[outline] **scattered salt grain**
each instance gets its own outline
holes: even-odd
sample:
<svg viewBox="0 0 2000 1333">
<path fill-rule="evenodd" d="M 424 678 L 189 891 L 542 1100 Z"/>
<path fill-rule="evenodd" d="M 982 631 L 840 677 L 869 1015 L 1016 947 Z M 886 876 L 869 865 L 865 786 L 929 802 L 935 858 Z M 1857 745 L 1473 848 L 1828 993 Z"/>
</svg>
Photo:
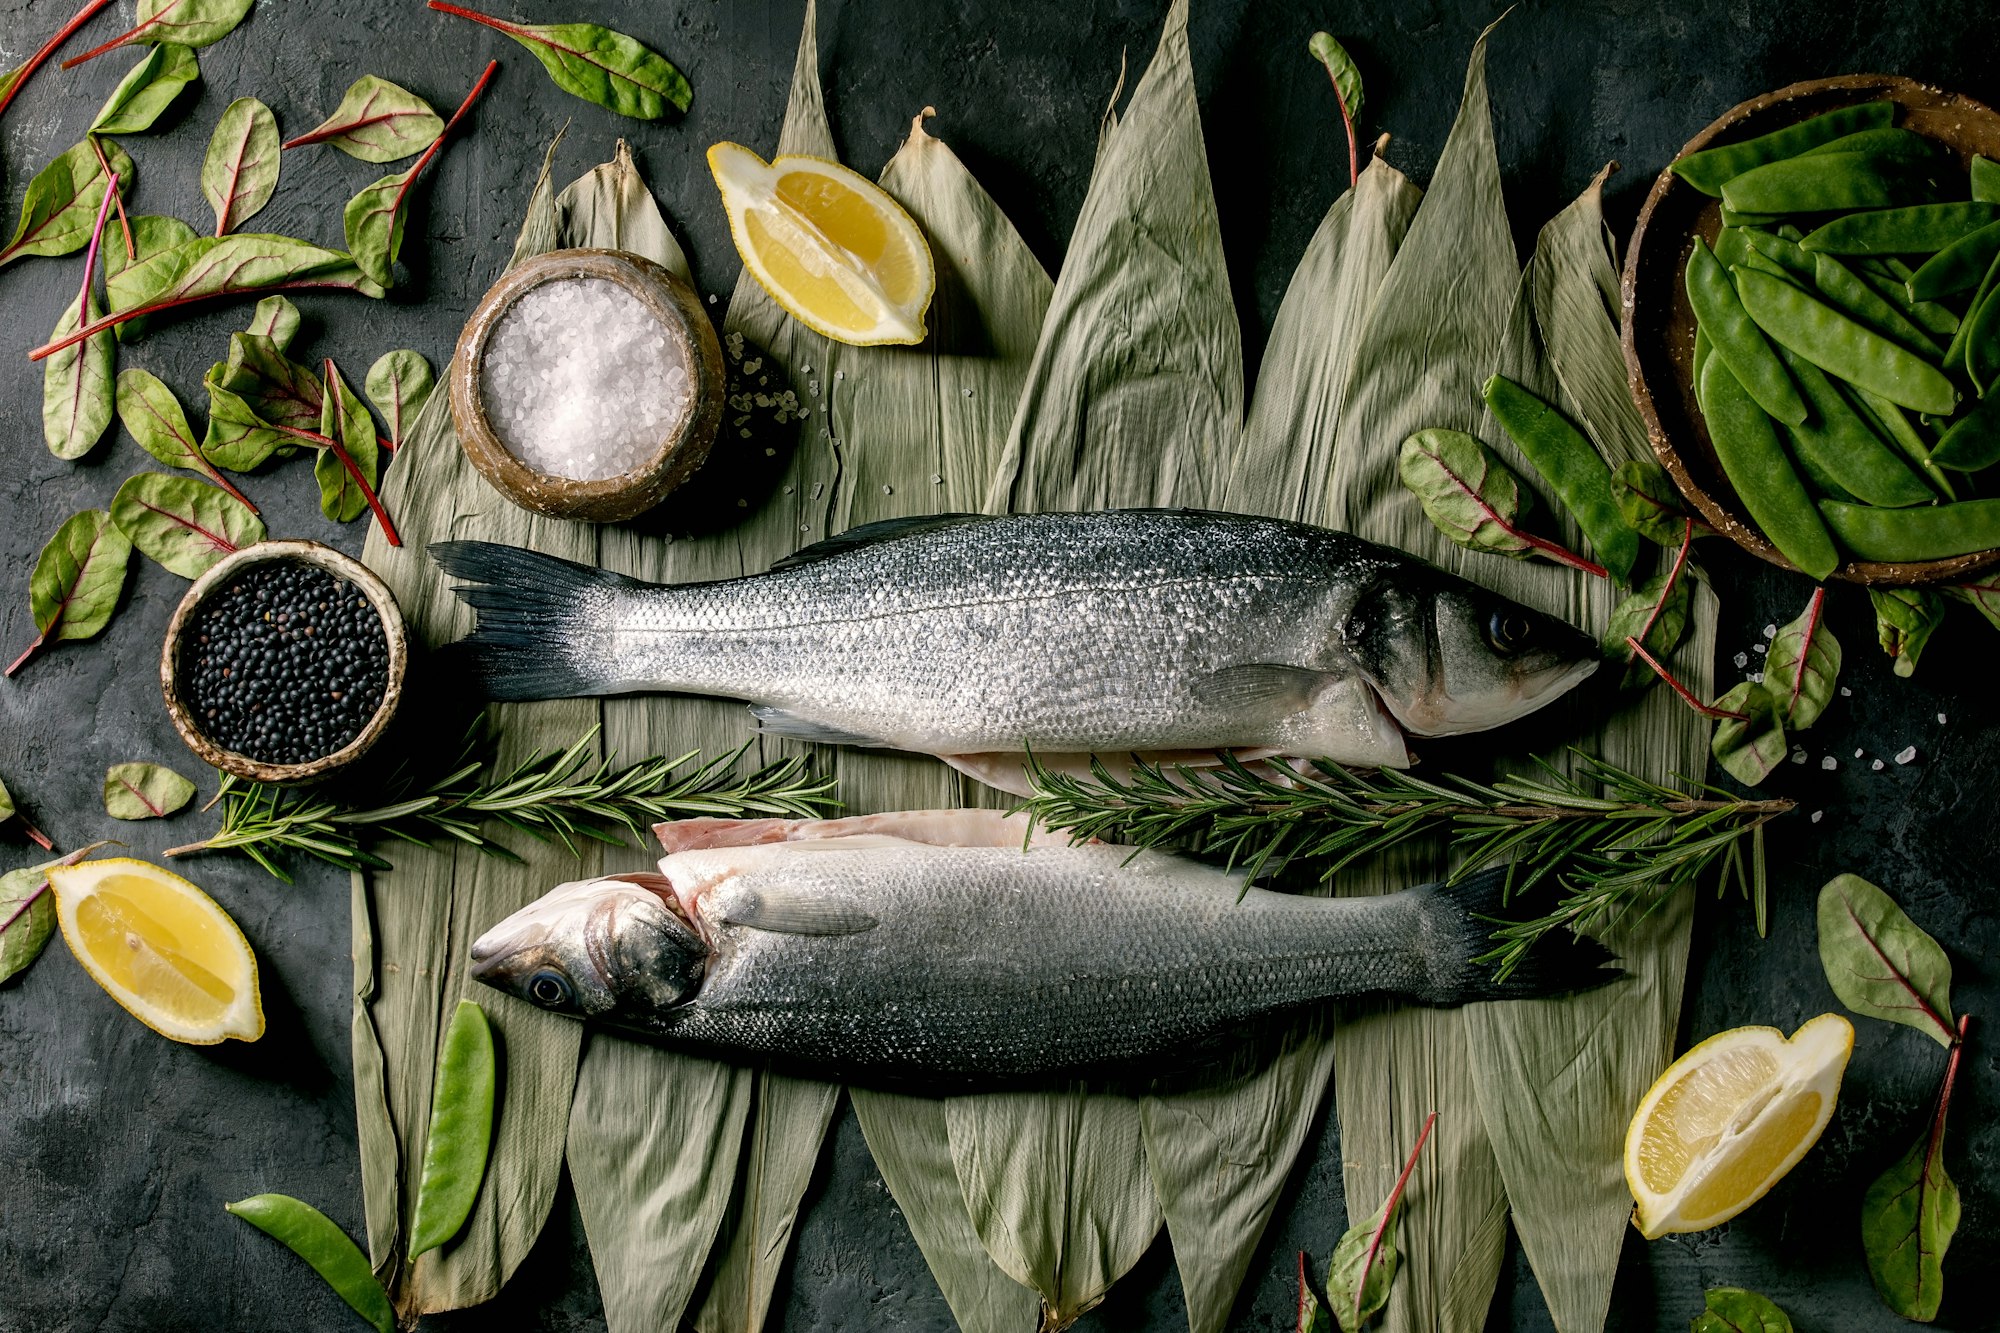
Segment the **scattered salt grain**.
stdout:
<svg viewBox="0 0 2000 1333">
<path fill-rule="evenodd" d="M 964 396 L 969 399 L 974 397 L 974 390 L 971 388 L 965 388 L 963 391 Z"/>
<path fill-rule="evenodd" d="M 747 498 L 740 498 L 737 502 L 737 507 L 747 509 L 748 505 Z"/>
<path fill-rule="evenodd" d="M 1859 759 L 1863 757 L 1865 752 L 1861 747 L 1854 750 L 1854 758 Z"/>
<path fill-rule="evenodd" d="M 1748 675 L 1747 679 L 1753 683 L 1762 683 L 1764 679 L 1764 673 L 1760 672 L 1753 672 Z"/>
<path fill-rule="evenodd" d="M 1941 726 L 1947 723 L 1947 715 L 1941 712 L 1936 715 L 1937 721 Z"/>
<path fill-rule="evenodd" d="M 1777 626 L 1773 623 L 1768 623 L 1763 630 L 1763 635 L 1766 639 L 1773 638 L 1777 632 Z"/>
<path fill-rule="evenodd" d="M 546 475 L 588 481 L 612 478 L 644 467 L 693 406 L 688 367 L 657 317 L 623 287 L 604 279 L 578 278 L 543 283 L 524 294 L 502 316 L 487 347 L 481 378 L 482 399 L 489 419 L 502 444 L 522 462 Z"/>
<path fill-rule="evenodd" d="M 1842 686 L 1839 690 L 1841 697 L 1851 697 L 1852 691 L 1850 687 Z"/>
<path fill-rule="evenodd" d="M 841 381 L 845 379 L 846 375 L 844 370 L 835 370 L 833 378 L 837 381 Z"/>
<path fill-rule="evenodd" d="M 932 480 L 934 485 L 942 485 L 944 482 L 942 475 L 934 473 Z"/>
<path fill-rule="evenodd" d="M 1917 756 L 1916 746 L 1911 745 L 1898 752 L 1893 758 L 1898 765 L 1906 765 L 1914 761 Z"/>
<path fill-rule="evenodd" d="M 707 302 L 712 305 L 717 302 L 717 298 L 715 294 L 712 293 L 707 296 Z"/>
<path fill-rule="evenodd" d="M 1816 824 L 1822 821 L 1824 811 L 1813 811 L 1810 817 L 1811 822 Z"/>
<path fill-rule="evenodd" d="M 1826 771 L 1834 771 L 1838 769 L 1838 760 L 1830 755 L 1823 758 L 1821 762 L 1821 768 Z"/>
<path fill-rule="evenodd" d="M 1793 749 L 1790 756 L 1790 761 L 1795 764 L 1802 764 L 1806 763 L 1808 759 L 1808 755 L 1803 747 Z"/>
<path fill-rule="evenodd" d="M 1880 759 L 1875 759 L 1870 766 L 1872 771 L 1882 771 L 1885 767 L 1884 761 Z"/>
<path fill-rule="evenodd" d="M 809 363 L 801 366 L 801 373 L 809 376 L 812 372 L 813 368 Z"/>
<path fill-rule="evenodd" d="M 885 484 L 882 487 L 882 493 L 885 495 L 893 494 L 892 486 Z"/>
<path fill-rule="evenodd" d="M 1748 659 L 1747 653 L 1740 652 L 1734 655 L 1733 661 L 1735 666 L 1740 669 L 1748 665 Z"/>
<path fill-rule="evenodd" d="M 1765 654 L 1768 650 L 1768 645 L 1759 643 L 1753 646 L 1753 651 L 1759 654 Z"/>
</svg>

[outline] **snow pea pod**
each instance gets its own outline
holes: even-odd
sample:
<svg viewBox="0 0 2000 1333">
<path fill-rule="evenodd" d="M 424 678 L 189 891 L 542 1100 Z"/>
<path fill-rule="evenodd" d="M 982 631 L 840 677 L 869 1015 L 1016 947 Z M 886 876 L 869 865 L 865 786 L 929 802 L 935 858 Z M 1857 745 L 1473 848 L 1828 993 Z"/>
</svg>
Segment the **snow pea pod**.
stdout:
<svg viewBox="0 0 2000 1333">
<path fill-rule="evenodd" d="M 1995 203 L 2000 203 L 2000 163 L 1983 156 L 1975 156 L 1970 165 L 1970 181 L 1972 198 L 1977 201 Z"/>
<path fill-rule="evenodd" d="M 1692 355 L 1692 368 L 1694 381 L 1698 386 L 1702 368 L 1713 351 L 1713 344 L 1705 329 L 1697 325 Z"/>
<path fill-rule="evenodd" d="M 1923 329 L 1831 255 L 1817 252 L 1814 258 L 1814 285 L 1829 302 L 1869 328 L 1908 350 L 1930 359 L 1940 358 L 1943 350 Z"/>
<path fill-rule="evenodd" d="M 1723 186 L 1723 203 L 1737 213 L 1784 214 L 1858 210 L 1894 210 L 1928 201 L 1930 187 L 1908 162 L 1860 153 L 1831 153 L 1809 158 L 1791 158 L 1757 167 L 1732 179 Z"/>
<path fill-rule="evenodd" d="M 1620 511 L 1611 486 L 1611 471 L 1588 438 L 1551 405 L 1511 379 L 1495 373 L 1481 390 L 1490 412 L 1535 470 L 1549 483 L 1607 569 L 1620 584 L 1628 583 L 1639 552 L 1639 537 Z"/>
<path fill-rule="evenodd" d="M 1781 214 L 1741 213 L 1724 206 L 1719 209 L 1720 220 L 1725 227 L 1764 227 L 1780 221 L 1786 216 Z"/>
<path fill-rule="evenodd" d="M 1944 356 L 1943 365 L 1948 368 L 1964 364 L 1965 350 L 1979 316 L 1997 288 L 2000 288 L 2000 253 L 1996 255 L 1969 303 L 1965 314 Z"/>
<path fill-rule="evenodd" d="M 1859 131 L 1814 147 L 1798 156 L 1807 157 L 1836 153 L 1856 153 L 1886 158 L 1922 158 L 1935 156 L 1943 151 L 1943 145 L 1923 135 L 1904 128 L 1879 127 Z"/>
<path fill-rule="evenodd" d="M 2000 204 L 1960 201 L 1895 207 L 1887 205 L 1855 205 L 1879 211 L 1853 213 L 1831 220 L 1807 235 L 1801 243 L 1805 250 L 1850 255 L 1935 253 L 2000 220 Z"/>
<path fill-rule="evenodd" d="M 2000 462 L 2000 394 L 1988 394 L 1968 413 L 1952 424 L 1930 454 L 1930 461 L 1937 466 L 1963 472 L 1975 472 Z"/>
<path fill-rule="evenodd" d="M 1771 418 L 1761 409 L 1720 356 L 1712 356 L 1705 367 L 1699 393 L 1712 442 L 1722 469 L 1761 531 L 1793 565 L 1814 579 L 1824 579 L 1839 563 L 1838 556 L 1808 492 L 1789 461 Z"/>
<path fill-rule="evenodd" d="M 1727 269 L 1743 262 L 1751 252 L 1747 228 L 1725 225 L 1718 232 L 1712 250 L 1715 258 Z"/>
<path fill-rule="evenodd" d="M 1899 406 L 1858 385 L 1848 384 L 1845 389 L 1856 409 L 1872 424 L 1880 435 L 1893 443 L 1908 460 L 1915 465 L 1945 499 L 1954 501 L 1957 497 L 1953 482 L 1932 461 L 1930 444 Z"/>
<path fill-rule="evenodd" d="M 330 1218 L 304 1202 L 283 1194 L 267 1193 L 226 1204 L 224 1208 L 284 1244 L 308 1264 L 352 1308 L 380 1333 L 394 1333 L 395 1317 L 391 1302 L 359 1248 Z"/>
<path fill-rule="evenodd" d="M 1770 345 L 1745 308 L 1728 273 L 1697 236 L 1684 274 L 1688 298 L 1701 326 L 1707 331 L 1718 355 L 1728 363 L 1736 379 L 1746 387 L 1763 411 L 1790 425 L 1805 420 L 1806 408 Z M 1778 281 L 1758 274 L 1761 281 Z"/>
<path fill-rule="evenodd" d="M 1794 240 L 1769 231 L 1746 229 L 1743 233 L 1744 241 L 1750 248 L 1797 277 L 1810 281 L 1814 278 L 1814 257 L 1801 249 Z"/>
<path fill-rule="evenodd" d="M 1957 392 L 1941 370 L 1852 320 L 1789 283 L 1753 271 L 1739 270 L 1735 276 L 1737 293 L 1750 316 L 1764 333 L 1835 376 L 1866 388 L 1895 403 L 1935 415 L 1949 415 L 1957 404 Z"/>
<path fill-rule="evenodd" d="M 1720 197 L 1725 181 L 1762 164 L 1793 156 L 1858 131 L 1889 126 L 1895 115 L 1895 103 L 1885 100 L 1837 109 L 1753 139 L 1706 149 L 1678 159 L 1670 167 L 1678 176 L 1700 192 Z"/>
<path fill-rule="evenodd" d="M 490 1149 L 496 1079 L 495 1052 L 491 1029 L 481 1008 L 473 1001 L 461 1000 L 447 1029 L 435 1072 L 431 1117 L 412 1221 L 408 1256 L 411 1260 L 451 1239 L 463 1227 L 477 1198 Z"/>
<path fill-rule="evenodd" d="M 1906 286 L 1912 301 L 1932 300 L 1976 288 L 1995 257 L 2000 254 L 2000 222 L 1995 222 L 1965 235 L 1937 252 L 1911 275 Z"/>
<path fill-rule="evenodd" d="M 1984 396 L 2000 377 L 2000 289 L 1990 293 L 1967 321 L 1963 355 L 1964 368 L 1979 393 Z"/>
<path fill-rule="evenodd" d="M 1807 422 L 1786 428 L 1796 456 L 1808 475 L 1838 497 L 1891 507 L 1928 503 L 1936 498 L 1932 489 L 1907 466 L 1816 366 L 1782 347 L 1779 352 L 1812 410 Z"/>
<path fill-rule="evenodd" d="M 1800 278 L 1756 249 L 1747 249 L 1741 260 L 1737 263 L 1727 265 L 1732 272 L 1739 268 L 1747 268 L 1792 283 L 1798 283 Z"/>
<path fill-rule="evenodd" d="M 1891 510 L 1827 500 L 1819 502 L 1819 509 L 1843 546 L 1861 560 L 1885 562 L 1923 561 L 1984 551 L 2000 545 L 2000 499 L 1980 499 L 1919 508 Z"/>
<path fill-rule="evenodd" d="M 1897 261 L 1894 265 L 1882 263 L 1880 257 L 1848 257 L 1850 268 L 1876 292 L 1934 337 L 1949 340 L 1959 328 L 1959 317 L 1945 305 L 1933 300 L 1910 300 L 1907 288 L 1908 276 L 1913 270 Z"/>
</svg>

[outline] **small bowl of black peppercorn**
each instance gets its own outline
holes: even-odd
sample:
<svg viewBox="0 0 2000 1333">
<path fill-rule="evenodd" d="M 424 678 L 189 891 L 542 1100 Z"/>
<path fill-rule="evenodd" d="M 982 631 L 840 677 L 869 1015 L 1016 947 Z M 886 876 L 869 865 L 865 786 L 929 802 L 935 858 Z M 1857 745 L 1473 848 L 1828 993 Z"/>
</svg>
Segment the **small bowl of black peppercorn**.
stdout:
<svg viewBox="0 0 2000 1333">
<path fill-rule="evenodd" d="M 187 592 L 169 624 L 161 662 L 162 689 L 175 728 L 198 757 L 220 771 L 259 783 L 300 784 L 318 781 L 360 758 L 386 731 L 400 701 L 408 656 L 408 630 L 389 587 L 358 561 L 317 542 L 266 541 L 231 554 L 203 574 Z"/>
</svg>

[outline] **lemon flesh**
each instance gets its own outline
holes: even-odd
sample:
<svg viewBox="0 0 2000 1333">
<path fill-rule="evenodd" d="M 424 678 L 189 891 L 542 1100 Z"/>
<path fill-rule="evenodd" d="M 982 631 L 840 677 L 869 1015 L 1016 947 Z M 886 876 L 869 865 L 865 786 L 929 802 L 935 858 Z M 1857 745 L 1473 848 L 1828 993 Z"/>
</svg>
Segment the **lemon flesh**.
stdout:
<svg viewBox="0 0 2000 1333">
<path fill-rule="evenodd" d="M 212 1044 L 227 1039 L 256 1040 L 264 1030 L 255 957 L 238 927 L 216 902 L 190 882 L 151 863 L 130 859 L 108 859 L 49 870 L 63 937 L 80 964 L 117 1002 L 150 1027 L 172 1039 L 193 1044 Z"/>
<path fill-rule="evenodd" d="M 747 269 L 782 308 L 819 334 L 852 345 L 915 344 L 925 337 L 924 315 L 936 285 L 932 256 L 919 228 L 909 214 L 880 187 L 838 163 L 802 155 L 782 156 L 768 163 L 746 148 L 725 141 L 709 149 L 708 162 L 722 196 L 736 245 Z"/>
<path fill-rule="evenodd" d="M 1647 1237 L 1709 1229 L 1735 1216 L 1764 1195 L 1809 1150 L 1831 1118 L 1853 1040 L 1852 1026 L 1841 1016 L 1827 1013 L 1806 1023 L 1789 1039 L 1772 1027 L 1741 1027 L 1715 1035 L 1687 1052 L 1661 1075 L 1642 1101 L 1627 1133 L 1624 1170 L 1636 1203 L 1635 1223 Z"/>
</svg>

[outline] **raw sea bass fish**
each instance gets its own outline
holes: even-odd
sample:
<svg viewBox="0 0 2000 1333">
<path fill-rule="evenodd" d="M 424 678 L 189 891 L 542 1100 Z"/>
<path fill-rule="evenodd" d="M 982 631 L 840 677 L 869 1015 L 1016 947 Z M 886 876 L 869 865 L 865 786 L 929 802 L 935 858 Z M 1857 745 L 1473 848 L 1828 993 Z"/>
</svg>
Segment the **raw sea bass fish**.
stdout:
<svg viewBox="0 0 2000 1333">
<path fill-rule="evenodd" d="M 895 748 L 940 756 L 988 780 L 1031 749 L 1047 763 L 1062 755 L 1205 752 L 1323 757 L 1351 765 L 1408 766 L 1406 735 L 1439 736 L 1493 728 L 1544 706 L 1596 669 L 1598 649 L 1585 634 L 1400 553 L 1341 532 L 1248 516 L 1173 510 L 1131 510 L 1100 513 L 938 517 L 871 524 L 798 552 L 760 576 L 664 587 L 502 545 L 452 541 L 429 548 L 480 616 L 462 648 L 480 685 L 494 699 L 517 700 L 664 690 L 747 699 L 764 730 L 811 741 Z"/>
<path fill-rule="evenodd" d="M 692 820 L 660 825 L 661 871 L 565 884 L 487 931 L 471 948 L 475 978 L 543 1007 L 735 1058 L 771 1058 L 845 1076 L 1001 1078 L 1101 1067 L 1201 1062 L 1257 1017 L 1337 998 L 1376 993 L 1443 1005 L 1570 992 L 1611 979 L 1606 952 L 1589 940 L 1538 949 L 1502 983 L 1473 958 L 1488 949 L 1505 871 L 1482 872 L 1454 889 L 1433 885 L 1373 898 L 1330 899 L 1242 889 L 1239 877 L 1189 860 L 1121 847 L 1027 838 L 1025 817 L 966 810 L 888 814 L 830 821 Z"/>
</svg>

